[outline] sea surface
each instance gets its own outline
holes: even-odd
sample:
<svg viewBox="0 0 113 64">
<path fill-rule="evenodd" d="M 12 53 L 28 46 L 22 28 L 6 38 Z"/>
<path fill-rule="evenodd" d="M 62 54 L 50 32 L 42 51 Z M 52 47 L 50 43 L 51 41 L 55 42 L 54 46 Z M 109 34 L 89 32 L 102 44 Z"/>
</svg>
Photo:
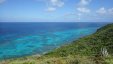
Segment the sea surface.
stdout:
<svg viewBox="0 0 113 64">
<path fill-rule="evenodd" d="M 72 41 L 85 36 L 88 35 L 92 34 L 93 33 L 99 28 L 107 24 L 108 23 L 100 22 L 0 22 L 0 59 L 5 59 L 18 57 L 30 55 L 37 54 L 43 54 L 56 48 L 65 44 L 71 43 Z"/>
</svg>

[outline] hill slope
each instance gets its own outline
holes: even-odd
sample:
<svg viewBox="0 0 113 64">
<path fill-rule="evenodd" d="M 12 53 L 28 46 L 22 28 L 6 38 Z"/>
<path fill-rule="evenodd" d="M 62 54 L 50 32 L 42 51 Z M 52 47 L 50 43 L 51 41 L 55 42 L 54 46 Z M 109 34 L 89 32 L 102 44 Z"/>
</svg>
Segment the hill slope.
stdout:
<svg viewBox="0 0 113 64">
<path fill-rule="evenodd" d="M 61 47 L 54 50 L 48 53 L 47 53 L 40 57 L 41 56 L 37 56 L 35 55 L 36 56 L 27 57 L 16 59 L 15 59 L 4 61 L 3 60 L 1 64 L 5 63 L 6 64 L 113 64 L 113 24 L 109 24 L 97 30 L 97 32 L 91 35 L 84 37 L 72 42 L 71 44 L 62 46 Z"/>
<path fill-rule="evenodd" d="M 89 55 L 87 56 L 91 55 L 92 56 L 94 54 L 98 55 L 102 55 L 102 52 L 105 51 L 101 49 L 106 49 L 106 50 L 109 54 L 113 54 L 113 49 L 112 51 L 113 45 L 113 24 L 109 24 L 97 30 L 97 32 L 91 35 L 87 36 L 83 38 L 78 39 L 80 40 L 74 41 L 73 40 L 72 44 L 66 45 L 59 48 L 54 51 L 51 52 L 45 55 L 58 56 L 56 57 L 60 56 L 64 57 L 62 56 L 68 56 L 69 54 L 74 55 L 76 54 Z"/>
</svg>

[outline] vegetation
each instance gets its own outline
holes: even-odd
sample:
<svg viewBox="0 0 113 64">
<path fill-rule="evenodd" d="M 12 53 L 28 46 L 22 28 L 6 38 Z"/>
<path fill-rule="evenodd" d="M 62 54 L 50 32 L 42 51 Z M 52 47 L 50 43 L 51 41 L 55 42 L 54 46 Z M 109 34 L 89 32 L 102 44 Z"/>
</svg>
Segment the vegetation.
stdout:
<svg viewBox="0 0 113 64">
<path fill-rule="evenodd" d="M 15 59 L 12 59 L 3 61 L 2 60 L 0 64 L 113 64 L 113 24 L 109 24 L 97 30 L 97 32 L 91 35 L 84 37 L 72 42 L 72 43 L 67 45 L 61 46 L 61 47 L 54 50 L 41 56 L 34 55 L 34 56 L 27 57 Z"/>
</svg>

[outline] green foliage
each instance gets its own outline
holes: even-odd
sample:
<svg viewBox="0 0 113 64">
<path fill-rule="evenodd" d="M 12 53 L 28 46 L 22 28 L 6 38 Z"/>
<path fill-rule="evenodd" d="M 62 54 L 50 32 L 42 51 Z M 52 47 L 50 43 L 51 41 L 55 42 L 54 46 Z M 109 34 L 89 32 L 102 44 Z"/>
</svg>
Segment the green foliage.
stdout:
<svg viewBox="0 0 113 64">
<path fill-rule="evenodd" d="M 25 62 L 22 64 L 36 64 L 33 62 Z"/>
</svg>

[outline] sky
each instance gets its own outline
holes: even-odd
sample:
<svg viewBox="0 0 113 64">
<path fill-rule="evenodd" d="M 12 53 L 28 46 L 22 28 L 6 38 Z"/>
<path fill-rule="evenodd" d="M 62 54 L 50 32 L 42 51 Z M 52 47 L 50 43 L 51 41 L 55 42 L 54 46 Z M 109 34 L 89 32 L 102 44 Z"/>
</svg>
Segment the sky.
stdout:
<svg viewBox="0 0 113 64">
<path fill-rule="evenodd" d="M 34 22 L 32 21 L 41 22 L 113 22 L 113 0 L 0 0 L 0 22 L 6 22 L 4 21 L 10 22 L 14 21 L 15 22 Z"/>
</svg>

